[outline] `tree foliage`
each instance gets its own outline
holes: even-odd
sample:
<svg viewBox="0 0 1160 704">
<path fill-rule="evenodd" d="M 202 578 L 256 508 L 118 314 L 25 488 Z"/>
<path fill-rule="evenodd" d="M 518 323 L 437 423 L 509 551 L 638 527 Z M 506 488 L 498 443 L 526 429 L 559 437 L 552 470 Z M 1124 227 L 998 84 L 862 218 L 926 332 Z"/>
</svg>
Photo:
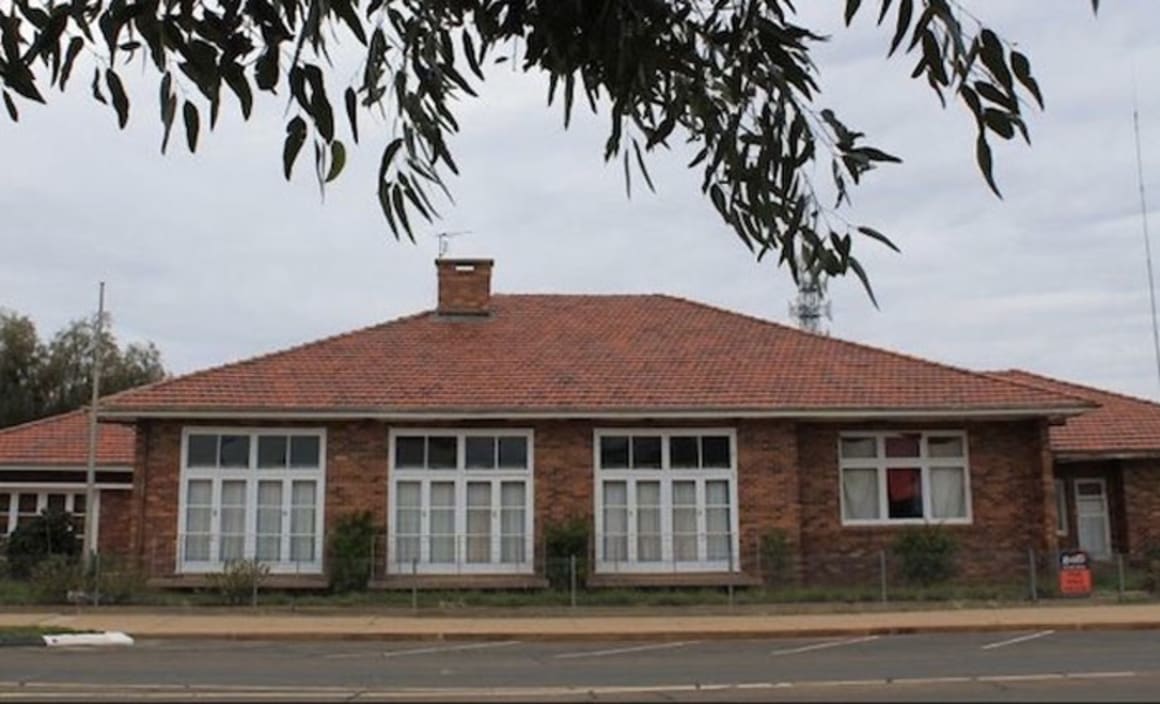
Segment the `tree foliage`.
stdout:
<svg viewBox="0 0 1160 704">
<path fill-rule="evenodd" d="M 866 274 L 851 251 L 856 233 L 894 247 L 876 228 L 849 222 L 841 211 L 850 201 L 849 190 L 879 164 L 899 161 L 819 104 L 818 71 L 811 59 L 812 48 L 825 38 L 798 22 L 793 0 L 65 0 L 14 0 L 0 15 L 2 98 L 13 121 L 20 101 L 45 102 L 48 88 L 66 89 L 79 56 L 88 55 L 95 66 L 87 85 L 95 99 L 110 106 L 121 128 L 128 124 L 131 102 L 120 75 L 136 59 L 157 74 L 163 152 L 179 115 L 187 147 L 194 152 L 205 125 L 215 126 L 223 102 L 234 101 L 248 120 L 256 96 L 288 95 L 282 166 L 286 179 L 309 141 L 320 187 L 342 174 L 350 141 L 357 143 L 367 119 L 380 119 L 388 133 L 374 189 L 393 235 L 412 237 L 416 220 L 438 218 L 436 200 L 451 197 L 446 174 L 459 172 L 449 141 L 460 128 L 455 112 L 462 99 L 477 96 L 490 65 L 511 61 L 522 71 L 547 76 L 549 105 L 560 105 L 567 126 L 578 98 L 610 121 L 603 157 L 622 160 L 628 192 L 635 172 L 651 189 L 646 154 L 680 139 L 692 145 L 696 155 L 688 165 L 702 173 L 701 190 L 724 221 L 759 258 L 774 251 L 795 277 L 802 266 L 838 276 L 852 270 L 870 290 Z M 1029 136 L 1024 114 L 1029 99 L 1042 108 L 1043 98 L 1028 59 L 952 0 L 843 0 L 847 25 L 874 4 L 873 20 L 892 29 L 887 54 L 906 54 L 914 60 L 912 77 L 925 81 L 944 105 L 949 97 L 973 116 L 977 130 L 974 158 L 984 178 L 997 195 L 990 140 Z M 360 44 L 361 65 L 355 76 L 339 75 L 330 60 L 334 43 L 344 40 Z M 817 162 L 826 167 L 829 183 L 814 183 Z"/>
<path fill-rule="evenodd" d="M 30 318 L 0 309 L 0 428 L 80 408 L 91 400 L 91 376 L 94 329 L 93 320 L 75 320 L 58 332 L 49 340 L 41 341 Z M 122 347 L 118 344 L 107 318 L 102 331 L 102 396 L 162 379 L 165 375 L 160 353 L 153 343 L 131 343 Z"/>
</svg>

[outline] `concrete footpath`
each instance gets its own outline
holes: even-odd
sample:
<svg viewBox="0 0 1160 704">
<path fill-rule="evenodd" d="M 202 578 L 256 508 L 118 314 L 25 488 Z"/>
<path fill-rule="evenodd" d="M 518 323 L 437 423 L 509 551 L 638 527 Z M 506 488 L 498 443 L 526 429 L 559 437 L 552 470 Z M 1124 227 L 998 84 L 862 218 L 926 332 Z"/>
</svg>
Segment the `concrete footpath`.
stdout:
<svg viewBox="0 0 1160 704">
<path fill-rule="evenodd" d="M 550 616 L 501 615 L 484 617 L 391 615 L 351 611 L 323 613 L 254 612 L 250 610 L 162 611 L 107 609 L 49 612 L 0 612 L 0 628 L 32 627 L 125 632 L 135 638 L 283 640 L 542 640 L 710 639 L 904 634 L 931 632 L 973 632 L 1011 630 L 1093 630 L 1160 629 L 1160 603 L 1117 605 L 1049 605 L 1020 607 L 848 613 L 781 614 L 770 611 L 720 615 L 657 615 L 634 609 L 623 615 L 571 615 L 565 610 Z"/>
</svg>

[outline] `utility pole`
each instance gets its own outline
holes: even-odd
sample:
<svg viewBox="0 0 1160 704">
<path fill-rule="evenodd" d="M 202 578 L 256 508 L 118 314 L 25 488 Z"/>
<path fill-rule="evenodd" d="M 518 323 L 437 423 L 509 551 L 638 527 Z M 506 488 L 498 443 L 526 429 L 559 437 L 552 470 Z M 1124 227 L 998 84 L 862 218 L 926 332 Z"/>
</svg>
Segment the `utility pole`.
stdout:
<svg viewBox="0 0 1160 704">
<path fill-rule="evenodd" d="M 98 313 L 95 322 L 92 355 L 92 389 L 88 423 L 88 447 L 86 481 L 86 499 L 84 520 L 85 564 L 91 568 L 97 551 L 95 509 L 97 501 L 96 474 L 96 457 L 98 434 L 98 405 L 102 359 L 105 284 L 102 280 L 99 285 Z"/>
</svg>

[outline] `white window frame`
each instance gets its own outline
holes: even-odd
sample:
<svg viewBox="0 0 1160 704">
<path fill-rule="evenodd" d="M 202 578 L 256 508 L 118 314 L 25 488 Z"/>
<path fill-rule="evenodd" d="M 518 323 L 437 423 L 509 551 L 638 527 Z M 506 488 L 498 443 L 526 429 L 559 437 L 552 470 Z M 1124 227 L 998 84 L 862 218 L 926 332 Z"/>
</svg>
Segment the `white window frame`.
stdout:
<svg viewBox="0 0 1160 704">
<path fill-rule="evenodd" d="M 71 483 L 52 484 L 32 483 L 9 483 L 0 485 L 0 493 L 10 495 L 8 511 L 0 514 L 0 537 L 6 537 L 15 530 L 20 512 L 18 508 L 18 495 L 33 494 L 37 495 L 37 505 L 36 512 L 39 516 L 47 507 L 47 498 L 49 494 L 63 494 L 66 500 L 65 511 L 71 514 L 75 506 L 74 502 L 77 495 L 84 495 L 87 487 L 83 484 Z M 100 500 L 101 491 L 97 491 L 94 506 L 85 510 L 92 510 L 94 515 L 94 528 L 99 534 Z M 77 531 L 77 537 L 83 539 L 83 521 Z"/>
<path fill-rule="evenodd" d="M 1088 549 L 1079 544 L 1082 535 L 1079 529 L 1081 495 L 1078 487 L 1083 484 L 1095 484 L 1100 486 L 1100 497 L 1102 505 L 1102 526 L 1107 553 L 1103 554 L 1091 553 L 1092 557 L 1096 559 L 1108 559 L 1115 554 L 1115 548 L 1112 542 L 1110 504 L 1108 493 L 1108 485 L 1106 479 L 1102 477 L 1077 477 L 1072 479 L 1076 510 L 1076 545 L 1081 549 Z"/>
<path fill-rule="evenodd" d="M 838 463 L 837 484 L 839 499 L 839 518 L 843 527 L 924 525 L 969 525 L 973 523 L 973 506 L 968 432 L 959 430 L 930 430 L 903 429 L 882 431 L 845 431 L 840 433 L 837 442 Z M 887 468 L 920 468 L 923 508 L 923 518 L 889 518 L 889 504 L 887 478 Z M 955 518 L 932 518 L 930 472 L 931 468 L 961 468 L 963 470 L 965 517 Z M 879 517 L 874 519 L 847 519 L 845 508 L 844 473 L 846 469 L 875 469 L 877 475 Z M 889 437 L 920 434 L 920 453 L 918 457 L 885 457 L 885 439 Z M 931 437 L 957 437 L 962 440 L 963 454 L 961 458 L 929 457 L 927 440 Z M 875 438 L 877 456 L 873 458 L 842 458 L 842 440 Z"/>
<path fill-rule="evenodd" d="M 202 574 L 220 572 L 226 565 L 219 557 L 220 537 L 221 486 L 224 481 L 246 481 L 246 493 L 243 557 L 251 560 L 256 556 L 258 502 L 258 486 L 260 481 L 279 481 L 290 490 L 283 493 L 282 561 L 262 561 L 273 574 L 322 574 L 323 566 L 327 462 L 327 436 L 324 427 L 270 427 L 188 426 L 183 428 L 181 440 L 179 499 L 177 522 L 178 532 L 175 550 L 175 571 L 179 574 Z M 201 562 L 184 559 L 187 513 L 187 491 L 190 480 L 211 480 L 211 503 L 212 509 L 210 559 Z M 258 437 L 263 435 L 296 436 L 313 436 L 319 438 L 319 466 L 315 468 L 258 468 Z M 188 443 L 191 435 L 225 435 L 249 437 L 249 461 L 247 467 L 188 467 Z M 314 537 L 315 541 L 314 559 L 310 561 L 293 561 L 289 559 L 289 548 L 293 480 L 315 481 Z"/>
<path fill-rule="evenodd" d="M 662 428 L 620 427 L 594 429 L 593 452 L 595 551 L 594 571 L 598 573 L 625 573 L 718 572 L 740 572 L 739 546 L 738 449 L 736 428 L 730 427 L 687 427 Z M 674 561 L 672 514 L 672 485 L 674 481 L 695 481 L 696 489 L 698 560 Z M 601 468 L 601 439 L 608 436 L 657 437 L 661 439 L 661 469 Z M 726 436 L 729 441 L 731 465 L 727 468 L 671 468 L 670 441 L 671 436 Z M 638 543 L 636 515 L 636 484 L 643 481 L 660 482 L 661 556 L 659 561 L 641 561 L 636 558 Z M 706 502 L 705 484 L 710 481 L 727 481 L 730 506 L 730 560 L 707 559 Z M 604 485 L 606 481 L 624 481 L 626 485 L 628 555 L 626 560 L 607 560 L 604 554 Z"/>
<path fill-rule="evenodd" d="M 487 574 L 534 574 L 535 474 L 535 454 L 534 431 L 530 428 L 428 428 L 390 427 L 388 432 L 389 473 L 388 478 L 388 507 L 387 573 L 396 575 Z M 474 563 L 466 561 L 467 507 L 467 485 L 475 482 L 488 482 L 492 487 L 490 536 L 493 561 Z M 430 488 L 432 483 L 449 482 L 454 484 L 454 511 L 455 559 L 449 563 L 434 563 L 430 561 Z M 400 437 L 452 437 L 456 439 L 456 467 L 452 469 L 396 468 L 396 439 Z M 468 436 L 498 438 L 511 437 L 525 438 L 527 461 L 525 468 L 466 468 L 466 440 Z M 398 484 L 416 481 L 420 486 L 420 559 L 414 563 L 401 563 L 397 553 L 396 529 Z M 524 519 L 524 560 L 516 562 L 502 562 L 502 485 L 506 482 L 522 482 L 525 488 Z"/>
<path fill-rule="evenodd" d="M 1066 484 L 1066 480 L 1057 478 L 1054 481 L 1057 515 L 1057 527 L 1056 532 L 1057 536 L 1064 537 L 1069 535 L 1068 505 L 1067 501 Z"/>
</svg>

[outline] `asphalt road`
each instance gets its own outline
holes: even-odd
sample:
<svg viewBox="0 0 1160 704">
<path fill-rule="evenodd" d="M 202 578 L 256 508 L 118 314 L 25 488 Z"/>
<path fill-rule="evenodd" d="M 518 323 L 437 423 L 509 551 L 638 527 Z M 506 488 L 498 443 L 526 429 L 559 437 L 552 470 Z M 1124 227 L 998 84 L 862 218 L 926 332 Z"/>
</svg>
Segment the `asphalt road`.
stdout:
<svg viewBox="0 0 1160 704">
<path fill-rule="evenodd" d="M 710 701 L 857 700 L 1157 701 L 1160 697 L 1160 631 L 1026 632 L 800 639 L 645 642 L 302 642 L 140 641 L 132 648 L 71 649 L 7 648 L 0 650 L 0 699 L 140 700 L 213 699 L 406 700 Z"/>
</svg>

